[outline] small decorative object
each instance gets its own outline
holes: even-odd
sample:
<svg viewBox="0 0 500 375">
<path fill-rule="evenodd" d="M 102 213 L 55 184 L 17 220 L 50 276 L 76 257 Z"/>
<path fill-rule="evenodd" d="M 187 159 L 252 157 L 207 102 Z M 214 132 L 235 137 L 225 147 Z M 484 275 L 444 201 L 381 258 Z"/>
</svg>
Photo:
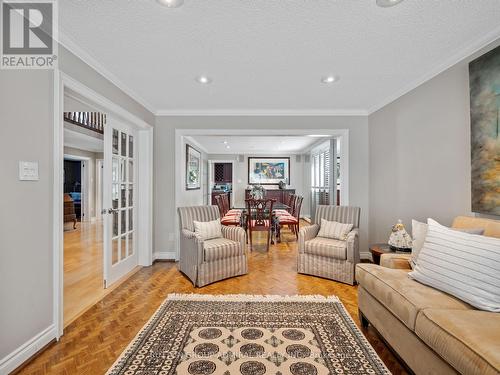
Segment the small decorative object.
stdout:
<svg viewBox="0 0 500 375">
<path fill-rule="evenodd" d="M 280 187 L 278 188 L 282 190 L 286 188 L 286 183 L 284 181 L 280 181 L 278 185 Z"/>
<path fill-rule="evenodd" d="M 200 174 L 201 162 L 201 153 L 189 145 L 186 145 L 186 190 L 195 190 L 201 188 L 200 180 L 201 172 Z"/>
<path fill-rule="evenodd" d="M 254 185 L 251 190 L 250 193 L 253 199 L 260 200 L 264 199 L 266 191 L 262 185 Z"/>
<path fill-rule="evenodd" d="M 268 157 L 248 157 L 248 184 L 277 185 L 281 182 L 287 183 L 290 177 L 290 158 Z"/>
<path fill-rule="evenodd" d="M 412 239 L 406 230 L 401 220 L 398 220 L 398 223 L 393 226 L 391 234 L 388 243 L 391 249 L 397 251 L 407 252 L 411 252 L 412 244 Z"/>
</svg>

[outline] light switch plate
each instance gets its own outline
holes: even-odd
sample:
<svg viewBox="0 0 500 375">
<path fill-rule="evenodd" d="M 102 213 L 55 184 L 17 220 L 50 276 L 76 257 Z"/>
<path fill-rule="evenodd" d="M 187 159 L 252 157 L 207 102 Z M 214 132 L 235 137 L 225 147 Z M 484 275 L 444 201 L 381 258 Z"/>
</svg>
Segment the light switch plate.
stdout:
<svg viewBox="0 0 500 375">
<path fill-rule="evenodd" d="M 38 162 L 19 161 L 19 180 L 24 181 L 38 181 L 39 179 Z"/>
</svg>

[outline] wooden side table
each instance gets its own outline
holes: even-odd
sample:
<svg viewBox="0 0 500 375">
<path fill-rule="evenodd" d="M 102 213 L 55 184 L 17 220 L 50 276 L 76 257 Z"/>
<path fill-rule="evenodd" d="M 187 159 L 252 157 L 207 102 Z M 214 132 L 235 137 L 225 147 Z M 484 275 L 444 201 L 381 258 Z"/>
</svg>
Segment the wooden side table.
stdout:
<svg viewBox="0 0 500 375">
<path fill-rule="evenodd" d="M 369 249 L 372 255 L 373 261 L 375 264 L 380 265 L 380 258 L 382 254 L 390 253 L 394 253 L 397 251 L 395 251 L 390 248 L 388 244 L 374 244 L 369 247 Z"/>
</svg>

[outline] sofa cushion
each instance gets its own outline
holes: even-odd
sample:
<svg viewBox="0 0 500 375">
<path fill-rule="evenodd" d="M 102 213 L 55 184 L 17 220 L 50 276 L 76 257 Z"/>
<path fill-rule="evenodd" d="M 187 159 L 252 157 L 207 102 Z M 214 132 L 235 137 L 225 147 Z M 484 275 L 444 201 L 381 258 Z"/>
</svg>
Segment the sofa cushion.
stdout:
<svg viewBox="0 0 500 375">
<path fill-rule="evenodd" d="M 240 243 L 229 239 L 223 238 L 217 238 L 215 239 L 207 240 L 203 242 L 204 250 L 204 260 L 207 262 L 233 257 L 241 254 Z"/>
<path fill-rule="evenodd" d="M 321 237 L 317 237 L 311 240 L 305 241 L 305 253 L 320 256 L 343 260 L 347 260 L 347 242 L 328 238 Z"/>
<path fill-rule="evenodd" d="M 416 321 L 415 332 L 423 341 L 460 373 L 467 374 L 499 374 L 500 365 L 500 314 L 475 310 L 454 311 L 439 309 L 425 309 L 419 313 Z"/>
<path fill-rule="evenodd" d="M 415 322 L 419 311 L 426 308 L 438 308 L 454 310 L 471 310 L 471 306 L 445 293 L 424 285 L 412 280 L 408 277 L 408 270 L 391 269 L 372 264 L 358 264 L 356 270 L 356 279 L 362 287 L 382 304 L 404 324 L 413 331 L 415 327 Z"/>
</svg>

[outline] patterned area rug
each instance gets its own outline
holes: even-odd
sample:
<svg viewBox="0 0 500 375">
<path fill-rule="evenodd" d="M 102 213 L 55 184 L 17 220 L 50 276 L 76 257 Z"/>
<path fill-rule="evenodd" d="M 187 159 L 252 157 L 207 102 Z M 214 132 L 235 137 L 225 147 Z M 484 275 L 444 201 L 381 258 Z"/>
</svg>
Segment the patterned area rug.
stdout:
<svg viewBox="0 0 500 375">
<path fill-rule="evenodd" d="M 234 374 L 249 375 L 278 374 L 307 375 L 340 374 L 391 374 L 385 366 L 353 321 L 337 297 L 305 296 L 290 297 L 237 295 L 226 296 L 194 295 L 170 295 L 115 363 L 109 371 L 108 375 L 155 375 L 180 374 L 203 375 L 217 374 L 224 375 Z"/>
</svg>

